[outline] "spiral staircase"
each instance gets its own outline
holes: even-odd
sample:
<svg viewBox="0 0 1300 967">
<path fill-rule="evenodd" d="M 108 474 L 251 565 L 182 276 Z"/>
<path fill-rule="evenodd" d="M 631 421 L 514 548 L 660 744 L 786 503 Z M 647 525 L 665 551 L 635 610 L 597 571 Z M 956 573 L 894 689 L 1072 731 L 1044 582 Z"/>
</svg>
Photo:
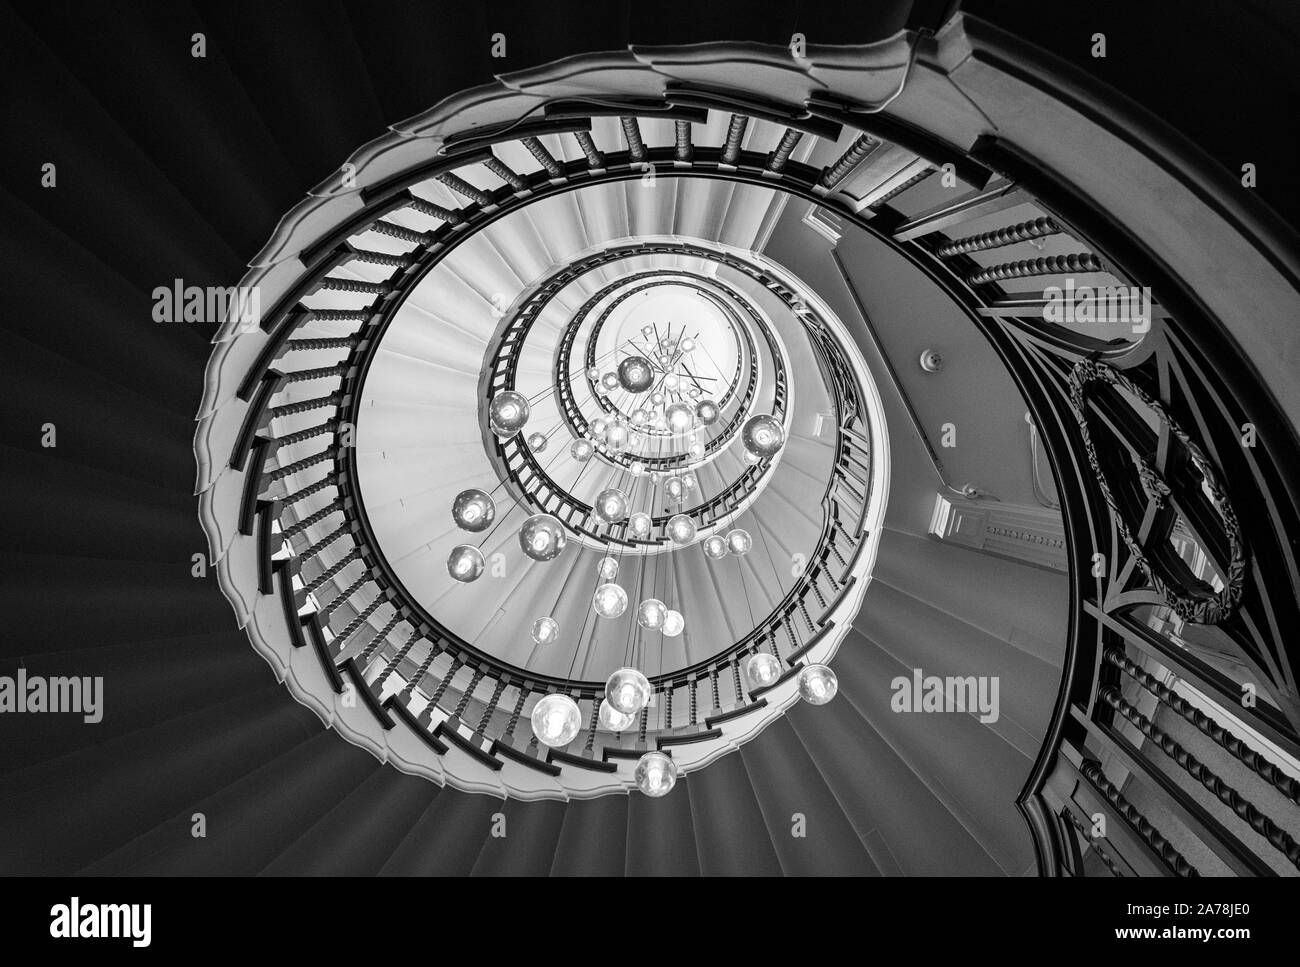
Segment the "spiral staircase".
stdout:
<svg viewBox="0 0 1300 967">
<path fill-rule="evenodd" d="M 105 326 L 6 328 L 14 439 L 47 422 L 59 426 L 58 447 L 9 446 L 6 477 L 29 511 L 11 525 L 5 595 L 18 624 L 7 661 L 46 674 L 104 675 L 107 715 L 93 730 L 41 715 L 21 717 L 22 740 L 5 744 L 0 817 L 26 834 L 1 853 L 5 872 L 479 875 L 1291 874 L 1300 862 L 1299 714 L 1286 631 L 1300 606 L 1294 557 L 1297 376 L 1285 364 L 1296 277 L 1263 223 L 1189 187 L 1188 169 L 1153 157 L 1053 85 L 1050 70 L 993 26 L 961 17 L 866 45 L 632 47 L 505 74 L 393 126 L 355 152 L 283 217 L 241 280 L 261 294 L 260 319 L 227 318 L 211 332 L 157 325 L 129 307 Z M 258 191 L 233 174 L 214 175 L 204 201 L 159 175 L 130 107 L 98 115 L 100 150 L 68 141 L 68 157 L 101 173 L 118 205 L 149 205 L 156 230 L 139 237 L 73 190 L 44 210 L 5 199 L 26 247 L 17 282 L 49 290 L 66 317 L 104 316 L 104 296 L 173 276 L 234 283 L 242 243 L 221 203 Z M 664 332 L 696 341 L 684 374 L 719 404 L 693 455 L 666 430 L 634 420 L 635 446 L 602 447 L 597 421 L 629 417 L 641 399 L 600 382 L 622 353 L 659 344 Z M 1044 321 L 1047 289 L 1148 285 L 1156 297 L 1149 326 Z M 999 713 L 899 714 L 895 681 L 925 674 L 997 679 Z M 597 721 L 606 676 L 630 662 L 647 674 L 653 694 L 632 727 L 615 733 Z M 51 98 L 87 95 L 26 19 L 7 13 L 10 38 Z M 530 710 L 557 692 L 576 701 L 583 723 L 573 741 L 550 748 L 529 727 Z M 560 521 L 568 544 L 554 561 L 527 560 L 516 535 L 537 514 Z M 467 487 L 492 492 L 497 518 L 481 537 L 455 526 L 450 505 Z M 652 750 L 671 756 L 680 779 L 662 799 L 637 792 L 635 764 Z M 592 593 L 608 557 L 632 604 L 616 621 L 592 616 Z M 757 413 L 779 420 L 786 444 L 768 459 L 747 458 L 742 427 Z M 644 534 L 596 513 L 597 494 L 615 485 L 652 518 Z M 634 608 L 655 596 L 686 616 L 679 637 L 639 629 Z M 824 663 L 836 672 L 840 693 L 825 706 L 800 701 L 800 671 Z M 530 401 L 523 432 L 496 434 L 487 413 L 504 390 Z M 983 550 L 936 525 L 939 509 L 989 522 Z M 484 572 L 467 584 L 447 572 L 448 553 L 469 541 L 483 554 Z M 753 538 L 749 553 L 710 559 L 699 542 L 742 527 Z M 780 676 L 759 685 L 745 671 L 759 653 L 780 662 Z M 690 517 L 696 538 L 682 547 L 668 533 L 674 515 Z M 946 346 L 939 373 L 915 365 L 919 349 Z M 1179 218 L 1132 202 L 1138 188 L 1165 199 Z M 556 641 L 529 637 L 539 616 L 555 618 Z M 936 443 L 949 422 L 968 443 L 949 452 Z M 689 471 L 693 485 L 678 502 L 664 489 Z M 1261 428 L 1258 445 L 1237 445 L 1245 422 Z M 235 60 L 220 83 L 252 83 Z M 597 453 L 578 461 L 569 444 L 583 438 Z M 24 131 L 49 123 L 33 105 Z"/>
</svg>

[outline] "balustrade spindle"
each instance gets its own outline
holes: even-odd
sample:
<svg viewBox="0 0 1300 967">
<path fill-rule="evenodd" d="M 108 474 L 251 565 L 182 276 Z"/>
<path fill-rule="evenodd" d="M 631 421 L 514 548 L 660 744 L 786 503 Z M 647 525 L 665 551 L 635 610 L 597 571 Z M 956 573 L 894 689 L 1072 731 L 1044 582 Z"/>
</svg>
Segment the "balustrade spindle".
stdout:
<svg viewBox="0 0 1300 967">
<path fill-rule="evenodd" d="M 721 157 L 721 163 L 727 165 L 735 165 L 739 155 L 749 119 L 747 116 L 732 114 L 730 119 Z"/>
<path fill-rule="evenodd" d="M 338 407 L 342 401 L 342 393 L 334 392 L 325 397 L 318 398 L 271 407 L 267 411 L 269 418 L 273 420 L 304 413 L 323 408 Z"/>
<path fill-rule="evenodd" d="M 803 136 L 802 132 L 793 129 L 787 128 L 777 146 L 769 157 L 767 167 L 769 171 L 780 173 L 785 167 L 791 154 Z"/>
<path fill-rule="evenodd" d="M 362 627 L 378 607 L 385 599 L 381 596 L 377 596 L 342 629 L 335 637 L 333 642 L 341 652 L 353 634 Z"/>
<path fill-rule="evenodd" d="M 826 168 L 820 180 L 822 187 L 832 189 L 868 155 L 882 144 L 880 140 L 868 134 L 861 134 L 834 163 Z"/>
<path fill-rule="evenodd" d="M 953 240 L 941 246 L 936 250 L 936 254 L 943 258 L 1010 245 L 1036 238 L 1061 233 L 1059 225 L 1050 217 L 1041 217 L 996 230 Z"/>
<path fill-rule="evenodd" d="M 289 340 L 286 344 L 286 352 L 351 348 L 359 344 L 359 336 L 354 336 L 331 338 L 301 338 Z"/>
<path fill-rule="evenodd" d="M 621 117 L 620 121 L 629 150 L 629 156 L 632 161 L 639 163 L 644 161 L 647 155 L 640 131 L 637 119 L 633 117 Z"/>
<path fill-rule="evenodd" d="M 407 639 L 399 649 L 376 680 L 381 689 L 389 677 L 395 673 L 421 636 L 418 629 L 412 629 Z"/>
<path fill-rule="evenodd" d="M 690 162 L 693 157 L 693 147 L 691 139 L 691 122 L 680 120 L 675 120 L 675 151 L 674 156 L 676 161 L 686 163 Z"/>
<path fill-rule="evenodd" d="M 548 174 L 550 178 L 559 178 L 562 174 L 562 168 L 542 143 L 535 137 L 523 138 L 522 143 Z"/>
<path fill-rule="evenodd" d="M 464 222 L 464 216 L 457 210 L 444 207 L 412 194 L 407 203 L 408 208 L 421 215 L 439 220 L 453 226 L 459 225 Z"/>
<path fill-rule="evenodd" d="M 381 295 L 388 293 L 392 288 L 387 282 L 371 282 L 367 281 L 334 277 L 326 277 L 321 279 L 318 287 L 320 291 L 337 291 Z"/>
<path fill-rule="evenodd" d="M 453 717 L 457 719 L 462 719 L 475 690 L 484 676 L 484 669 L 481 667 L 476 667 L 469 682 L 463 691 L 460 699 L 455 709 Z"/>
<path fill-rule="evenodd" d="M 402 691 L 402 695 L 409 697 L 420 684 L 427 673 L 440 651 L 436 644 L 431 642 L 429 652 L 408 681 Z"/>
<path fill-rule="evenodd" d="M 337 486 L 337 472 L 333 471 L 322 479 L 298 491 L 283 498 L 283 503 L 286 508 L 331 486 Z"/>
<path fill-rule="evenodd" d="M 506 680 L 498 677 L 490 699 L 485 707 L 475 733 L 482 736 L 486 733 L 492 715 L 506 686 Z"/>
<path fill-rule="evenodd" d="M 871 202 L 870 207 L 876 209 L 928 178 L 934 169 L 926 168 L 891 189 L 883 195 Z"/>
<path fill-rule="evenodd" d="M 521 684 L 519 687 L 519 692 L 506 729 L 504 735 L 507 741 L 511 740 L 521 716 L 523 708 L 527 698 L 528 690 Z"/>
<path fill-rule="evenodd" d="M 1051 256 L 995 265 L 975 271 L 968 275 L 966 280 L 969 285 L 979 285 L 991 282 L 1037 276 L 1106 271 L 1101 262 L 1093 253 L 1078 253 L 1064 256 Z"/>
<path fill-rule="evenodd" d="M 1098 696 L 1109 706 L 1146 736 L 1155 742 L 1166 755 L 1213 794 L 1234 813 L 1287 857 L 1292 864 L 1300 869 L 1300 844 L 1294 838 L 1180 744 L 1124 700 L 1115 688 L 1104 688 Z"/>
<path fill-rule="evenodd" d="M 1126 673 L 1162 702 L 1270 784 L 1291 801 L 1300 804 L 1300 783 L 1279 770 L 1274 764 L 1247 745 L 1233 733 L 1190 703 L 1127 657 L 1122 650 L 1112 647 L 1107 649 L 1104 656 L 1106 661 Z"/>
<path fill-rule="evenodd" d="M 1091 830 L 1069 809 L 1064 809 L 1061 815 L 1080 833 L 1083 838 L 1092 848 L 1094 853 L 1113 876 L 1120 877 L 1124 875 L 1114 859 L 1105 851 L 1101 849 L 1096 840 L 1091 834 Z"/>
<path fill-rule="evenodd" d="M 324 536 L 314 544 L 310 545 L 298 555 L 301 561 L 305 562 L 315 557 L 350 530 L 350 523 L 346 520 L 333 531 Z"/>
<path fill-rule="evenodd" d="M 490 205 L 492 200 L 490 195 L 454 173 L 445 172 L 435 176 L 435 179 L 446 187 L 481 206 Z"/>
<path fill-rule="evenodd" d="M 1104 775 L 1099 764 L 1094 760 L 1087 760 L 1080 772 L 1116 810 L 1124 820 L 1161 858 L 1176 875 L 1183 877 L 1200 877 L 1199 873 L 1185 858 Z"/>
<path fill-rule="evenodd" d="M 378 220 L 369 227 L 371 231 L 406 242 L 422 245 L 428 241 L 428 233 L 416 231 L 397 224 L 383 220 Z"/>
<path fill-rule="evenodd" d="M 490 155 L 484 162 L 485 167 L 507 184 L 515 191 L 522 191 L 526 186 L 525 180 L 517 173 L 494 155 Z"/>
<path fill-rule="evenodd" d="M 599 722 L 599 701 L 593 697 L 587 738 L 585 744 L 585 753 L 590 758 L 594 753 L 594 743 Z"/>
<path fill-rule="evenodd" d="M 312 582 L 306 585 L 305 590 L 306 594 L 313 594 L 350 564 L 360 558 L 360 548 L 354 546 L 350 552 L 315 578 Z"/>
<path fill-rule="evenodd" d="M 377 251 L 352 248 L 349 253 L 352 260 L 367 264 L 372 264 L 403 269 L 408 267 L 414 262 L 410 256 L 387 253 Z"/>
<path fill-rule="evenodd" d="M 277 468 L 268 475 L 269 482 L 276 482 L 311 467 L 335 458 L 337 454 L 336 447 L 330 447 L 323 451 L 282 467 Z"/>
<path fill-rule="evenodd" d="M 369 573 L 363 573 L 354 583 L 346 588 L 337 595 L 320 611 L 326 620 L 370 579 Z"/>
<path fill-rule="evenodd" d="M 574 132 L 574 137 L 586 158 L 589 168 L 594 169 L 604 168 L 605 160 L 603 155 L 596 146 L 590 134 L 585 131 Z"/>
<path fill-rule="evenodd" d="M 333 501 L 307 517 L 300 520 L 283 531 L 281 535 L 282 539 L 291 539 L 332 514 L 342 512 L 343 506 L 342 499 L 336 497 Z"/>
<path fill-rule="evenodd" d="M 276 438 L 280 451 L 286 448 L 316 437 L 334 432 L 337 428 L 339 421 L 335 418 L 330 418 L 322 424 Z"/>
<path fill-rule="evenodd" d="M 454 678 L 458 673 L 463 663 L 460 657 L 458 656 L 452 660 L 447 672 L 442 679 L 434 693 L 430 698 L 430 709 L 437 708 L 446 691 Z"/>
<path fill-rule="evenodd" d="M 358 656 L 358 664 L 364 667 L 383 642 L 401 620 L 400 612 L 395 612 L 379 632 L 374 635 L 371 640 Z"/>
</svg>

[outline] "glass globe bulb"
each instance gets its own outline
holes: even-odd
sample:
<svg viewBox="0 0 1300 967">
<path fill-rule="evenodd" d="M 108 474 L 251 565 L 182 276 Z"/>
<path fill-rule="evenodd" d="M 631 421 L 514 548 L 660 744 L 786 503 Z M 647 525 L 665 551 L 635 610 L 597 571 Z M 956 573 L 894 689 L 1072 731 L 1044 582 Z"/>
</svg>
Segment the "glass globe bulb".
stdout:
<svg viewBox="0 0 1300 967">
<path fill-rule="evenodd" d="M 593 505 L 594 513 L 599 520 L 606 523 L 616 523 L 626 518 L 628 514 L 628 497 L 623 491 L 616 488 L 610 488 L 600 492 L 597 496 Z"/>
<path fill-rule="evenodd" d="M 505 390 L 496 394 L 490 402 L 488 414 L 490 426 L 497 435 L 503 437 L 512 437 L 521 430 L 528 420 L 530 409 L 527 399 L 520 393 L 510 390 Z"/>
<path fill-rule="evenodd" d="M 546 562 L 555 559 L 563 550 L 568 540 L 563 527 L 557 519 L 548 514 L 538 514 L 527 519 L 521 527 L 518 535 L 521 548 L 526 556 L 535 561 Z"/>
<path fill-rule="evenodd" d="M 666 495 L 674 501 L 679 502 L 685 497 L 685 485 L 683 481 L 680 477 L 672 477 L 665 481 L 664 487 Z"/>
<path fill-rule="evenodd" d="M 703 543 L 704 552 L 707 557 L 713 560 L 718 560 L 728 555 L 728 547 L 727 542 L 724 537 L 715 534 L 708 537 Z"/>
<path fill-rule="evenodd" d="M 599 380 L 600 374 L 599 369 L 593 365 L 592 367 L 588 368 L 586 372 L 589 379 L 593 381 L 593 382 Z"/>
<path fill-rule="evenodd" d="M 633 393 L 640 393 L 650 388 L 653 381 L 653 373 L 650 361 L 639 355 L 634 355 L 623 358 L 618 367 L 617 379 L 622 388 Z"/>
<path fill-rule="evenodd" d="M 737 527 L 726 534 L 727 547 L 731 554 L 738 556 L 742 556 L 748 553 L 752 547 L 752 538 L 746 530 Z"/>
<path fill-rule="evenodd" d="M 613 391 L 621 387 L 619 377 L 616 373 L 610 372 L 604 374 L 601 378 L 601 386 L 608 391 Z"/>
<path fill-rule="evenodd" d="M 484 558 L 478 548 L 472 545 L 458 545 L 452 549 L 447 562 L 448 574 L 455 580 L 462 583 L 469 583 L 480 577 L 484 569 Z"/>
<path fill-rule="evenodd" d="M 606 556 L 598 564 L 598 575 L 606 582 L 614 580 L 616 578 L 619 568 L 619 563 L 615 558 Z"/>
<path fill-rule="evenodd" d="M 539 432 L 535 432 L 527 436 L 526 441 L 530 449 L 536 453 L 541 453 L 546 449 L 548 442 L 547 436 Z"/>
<path fill-rule="evenodd" d="M 656 391 L 650 395 L 650 402 L 656 407 L 661 406 L 664 404 L 666 397 L 662 392 Z"/>
<path fill-rule="evenodd" d="M 667 610 L 662 627 L 662 633 L 668 637 L 675 637 L 681 634 L 684 629 L 684 617 L 679 611 L 673 610 Z"/>
<path fill-rule="evenodd" d="M 614 710 L 627 715 L 639 713 L 648 703 L 651 692 L 650 684 L 645 675 L 635 668 L 625 667 L 614 672 L 607 681 L 605 689 L 605 698 Z"/>
<path fill-rule="evenodd" d="M 798 675 L 798 688 L 801 698 L 811 704 L 816 705 L 826 704 L 834 698 L 838 689 L 837 677 L 830 667 L 823 664 L 813 664 L 804 668 Z"/>
<path fill-rule="evenodd" d="M 576 737 L 581 728 L 581 713 L 577 703 L 567 696 L 558 694 L 551 694 L 543 697 L 536 703 L 531 714 L 531 721 L 534 733 L 539 742 L 550 747 L 558 748 L 568 744 Z"/>
<path fill-rule="evenodd" d="M 589 422 L 589 429 L 591 438 L 603 440 L 606 431 L 609 425 L 610 421 L 603 417 L 598 417 Z"/>
<path fill-rule="evenodd" d="M 495 518 L 495 505 L 490 495 L 481 489 L 472 488 L 460 492 L 453 501 L 452 514 L 454 522 L 462 529 L 473 532 L 481 532 L 490 526 Z"/>
<path fill-rule="evenodd" d="M 689 471 L 681 475 L 681 480 L 686 491 L 693 491 L 698 485 L 698 481 L 694 473 Z"/>
<path fill-rule="evenodd" d="M 662 601 L 654 598 L 650 598 L 641 602 L 638 608 L 637 621 L 640 626 L 649 630 L 657 630 L 662 627 L 668 610 Z"/>
<path fill-rule="evenodd" d="M 694 521 L 685 514 L 673 515 L 668 522 L 667 529 L 669 537 L 677 544 L 686 545 L 695 539 L 697 529 Z"/>
<path fill-rule="evenodd" d="M 619 452 L 626 448 L 629 442 L 630 436 L 628 428 L 620 422 L 614 422 L 607 427 L 604 436 L 606 444 L 612 452 Z"/>
<path fill-rule="evenodd" d="M 593 595 L 593 610 L 602 618 L 617 618 L 623 614 L 627 606 L 627 594 L 619 585 L 612 583 L 606 583 L 597 587 Z"/>
<path fill-rule="evenodd" d="M 784 442 L 784 431 L 779 421 L 773 416 L 764 414 L 752 417 L 746 421 L 741 434 L 742 443 L 747 450 L 762 458 L 772 457 L 780 450 Z"/>
<path fill-rule="evenodd" d="M 681 341 L 680 346 L 682 352 L 687 353 L 692 351 L 695 347 L 695 343 L 694 339 L 690 337 L 686 337 Z"/>
<path fill-rule="evenodd" d="M 649 419 L 649 412 L 643 408 L 638 407 L 632 411 L 629 418 L 634 424 L 643 425 L 647 423 Z"/>
<path fill-rule="evenodd" d="M 755 465 L 762 461 L 762 457 L 746 449 L 743 454 L 743 459 L 746 464 Z"/>
<path fill-rule="evenodd" d="M 616 710 L 609 704 L 608 700 L 603 699 L 599 708 L 598 717 L 598 723 L 600 727 L 607 731 L 618 733 L 623 731 L 632 725 L 636 720 L 634 715 L 627 715 Z"/>
<path fill-rule="evenodd" d="M 662 384 L 665 390 L 671 393 L 677 391 L 680 387 L 680 377 L 674 373 L 669 373 L 664 378 Z"/>
<path fill-rule="evenodd" d="M 629 529 L 633 535 L 639 538 L 644 538 L 649 535 L 652 525 L 652 519 L 649 514 L 642 512 L 636 512 L 631 515 L 629 519 Z"/>
<path fill-rule="evenodd" d="M 570 451 L 571 456 L 578 462 L 584 463 L 591 459 L 595 452 L 595 447 L 590 441 L 583 439 L 577 439 L 571 444 Z"/>
<path fill-rule="evenodd" d="M 559 627 L 557 622 L 551 617 L 547 616 L 539 618 L 532 624 L 531 633 L 532 640 L 537 644 L 542 645 L 552 643 L 557 639 Z"/>
<path fill-rule="evenodd" d="M 666 408 L 665 417 L 668 428 L 675 433 L 684 433 L 693 428 L 695 423 L 695 413 L 691 406 L 685 403 L 674 403 Z"/>
<path fill-rule="evenodd" d="M 747 679 L 753 688 L 767 687 L 775 683 L 782 673 L 779 659 L 772 654 L 760 652 L 753 655 L 746 661 L 744 670 Z"/>
<path fill-rule="evenodd" d="M 693 460 L 699 460 L 703 458 L 705 454 L 705 447 L 703 443 L 697 442 L 689 445 L 687 452 Z"/>
<path fill-rule="evenodd" d="M 634 775 L 635 782 L 642 793 L 650 797 L 657 798 L 668 794 L 675 785 L 679 770 L 672 758 L 661 752 L 652 751 L 646 753 L 638 760 Z"/>
</svg>

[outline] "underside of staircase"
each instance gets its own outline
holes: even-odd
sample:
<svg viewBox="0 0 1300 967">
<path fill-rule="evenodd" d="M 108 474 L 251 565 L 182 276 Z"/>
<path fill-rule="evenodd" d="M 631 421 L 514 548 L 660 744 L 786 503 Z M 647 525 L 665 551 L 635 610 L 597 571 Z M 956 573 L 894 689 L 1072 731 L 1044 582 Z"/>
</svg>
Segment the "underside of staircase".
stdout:
<svg viewBox="0 0 1300 967">
<path fill-rule="evenodd" d="M 998 360 L 917 271 L 877 243 L 847 238 L 836 250 L 800 218 L 810 204 L 773 189 L 700 178 L 662 178 L 654 193 L 616 182 L 562 194 L 499 220 L 441 264 L 398 314 L 375 360 L 356 452 L 368 514 L 398 576 L 430 610 L 452 609 L 451 631 L 509 662 L 563 678 L 567 655 L 541 655 L 525 629 L 556 600 L 556 583 L 539 569 L 458 586 L 444 569 L 456 533 L 446 509 L 457 492 L 498 472 L 478 426 L 478 393 L 499 299 L 514 306 L 550 275 L 592 251 L 662 239 L 760 254 L 806 281 L 852 333 L 881 398 L 893 478 L 868 586 L 833 656 L 840 694 L 824 707 L 797 702 L 659 799 L 632 793 L 525 799 L 468 792 L 402 771 L 341 737 L 285 688 L 282 672 L 253 648 L 218 586 L 215 550 L 196 512 L 195 426 L 218 325 L 154 322 L 150 294 L 159 284 L 234 285 L 285 214 L 363 143 L 457 91 L 570 54 L 766 31 L 780 45 L 805 25 L 782 3 L 738 17 L 706 8 L 665 22 L 630 5 L 602 5 L 574 20 L 532 16 L 504 29 L 508 62 L 492 58 L 493 11 L 446 9 L 303 4 L 78 6 L 74 31 L 56 5 L 0 6 L 0 48 L 15 79 L 5 92 L 6 161 L 22 173 L 0 187 L 0 256 L 11 301 L 1 325 L 0 497 L 11 510 L 4 529 L 0 673 L 104 677 L 106 714 L 95 726 L 68 715 L 6 715 L 0 729 L 0 854 L 0 874 L 307 876 L 1028 876 L 1043 869 L 1018 801 L 1058 710 L 1072 600 L 1066 572 L 936 540 L 930 529 L 936 494 L 953 494 L 916 422 L 935 428 L 956 415 L 912 403 L 889 364 L 950 333 L 953 353 L 995 368 Z M 824 485 L 836 456 L 817 419 L 835 407 L 812 348 L 790 321 L 773 321 L 755 392 L 772 406 L 776 370 L 791 376 L 788 441 L 759 499 L 729 522 L 750 528 L 756 549 L 724 575 L 698 555 L 673 571 L 690 632 L 657 654 L 666 668 L 699 664 L 751 617 L 744 595 L 778 599 L 795 581 L 776 562 L 817 541 L 823 519 L 809 492 Z M 753 280 L 700 251 L 637 256 L 581 279 L 537 319 L 516 380 L 527 396 L 545 395 L 564 326 L 590 300 L 593 320 L 630 276 L 724 307 Z M 897 715 L 894 682 L 925 675 L 994 677 L 1002 684 L 999 714 Z M 946 21 L 946 4 L 891 3 L 859 20 L 827 10 L 823 29 L 860 44 Z M 986 419 L 1018 434 L 1006 473 L 1025 488 L 1004 501 L 1034 503 L 1019 392 L 1006 376 L 986 393 Z M 1080 240 L 1059 232 L 964 256 L 965 273 L 1081 251 Z M 942 200 L 942 169 L 921 165 L 890 199 L 903 217 L 928 213 Z M 971 215 L 952 236 L 992 234 L 1049 217 L 1029 199 Z M 298 551 L 334 531 L 333 491 L 302 505 Z M 733 449 L 698 470 L 704 493 L 720 492 L 747 467 Z M 576 500 L 591 503 L 601 486 L 576 463 L 559 463 L 554 478 Z M 850 134 L 803 146 L 796 162 L 829 167 L 855 144 Z M 755 120 L 737 150 L 772 153 L 787 129 L 775 120 Z M 731 114 L 714 109 L 693 129 L 697 145 L 726 145 Z M 594 142 L 607 153 L 628 149 L 616 113 L 594 117 Z M 549 134 L 540 141 L 560 164 L 583 162 L 583 143 Z M 638 129 L 649 149 L 674 145 L 674 123 L 657 118 Z M 386 270 L 355 265 L 333 275 L 365 287 L 387 284 Z M 575 674 L 603 678 L 618 649 L 586 653 Z M 591 597 L 579 594 L 554 612 L 565 629 L 582 623 Z M 571 568 L 588 574 L 607 552 L 595 545 L 570 549 Z M 540 169 L 516 141 L 500 158 L 526 176 Z M 300 337 L 346 340 L 353 330 L 318 320 Z M 334 367 L 337 351 L 306 349 L 294 366 Z M 466 199 L 436 185 L 420 198 L 445 210 Z M 768 321 L 784 318 L 774 296 L 747 293 Z M 309 400 L 327 390 L 304 381 L 276 403 Z M 1083 262 L 1078 279 L 1114 282 L 1106 264 Z M 501 528 L 483 551 L 517 549 L 514 528 Z M 391 221 L 415 233 L 437 225 L 405 210 Z M 563 409 L 537 405 L 538 426 L 562 427 Z M 991 429 L 973 448 L 996 453 L 1006 440 Z M 39 187 L 43 163 L 57 164 L 57 189 Z M 403 249 L 361 234 L 355 244 L 390 253 Z M 280 454 L 282 466 L 315 452 L 305 443 Z M 584 420 L 599 414 L 594 392 L 576 403 Z M 659 580 L 649 555 L 626 572 Z M 361 570 L 343 572 L 328 588 L 342 594 Z M 1054 274 L 1008 292 L 1029 299 Z M 341 292 L 309 308 L 349 307 Z M 206 57 L 191 55 L 194 33 L 206 35 Z"/>
</svg>

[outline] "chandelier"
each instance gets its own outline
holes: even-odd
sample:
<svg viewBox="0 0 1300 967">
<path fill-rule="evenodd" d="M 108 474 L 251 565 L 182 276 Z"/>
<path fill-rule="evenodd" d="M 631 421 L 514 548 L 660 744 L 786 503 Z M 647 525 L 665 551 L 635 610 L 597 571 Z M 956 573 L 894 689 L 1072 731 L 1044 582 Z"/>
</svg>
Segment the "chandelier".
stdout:
<svg viewBox="0 0 1300 967">
<path fill-rule="evenodd" d="M 712 359 L 700 334 L 669 322 L 644 326 L 639 333 L 603 354 L 581 374 L 602 414 L 588 421 L 585 433 L 551 449 L 552 438 L 573 432 L 562 418 L 541 426 L 533 426 L 532 413 L 557 387 L 528 398 L 513 389 L 498 390 L 489 401 L 486 418 L 491 432 L 503 440 L 522 435 L 532 454 L 552 453 L 547 466 L 566 459 L 604 477 L 592 507 L 596 520 L 640 540 L 647 536 L 659 504 L 680 505 L 702 488 L 696 470 L 703 462 L 722 415 L 714 387 L 728 377 Z M 475 487 L 460 492 L 452 502 L 452 519 L 460 530 L 480 536 L 477 544 L 457 544 L 448 560 L 448 574 L 462 584 L 478 580 L 484 571 L 483 547 L 517 507 L 498 515 L 494 497 L 499 484 L 490 491 Z M 693 518 L 677 512 L 666 523 L 666 554 L 700 553 L 716 566 L 723 567 L 750 552 L 753 540 L 744 528 L 726 526 L 702 537 Z M 599 727 L 615 734 L 631 727 L 650 703 L 654 690 L 642 669 L 628 664 L 609 675 L 597 716 Z M 684 633 L 688 618 L 669 601 L 649 596 L 635 604 L 630 653 L 644 662 L 665 639 Z M 579 735 L 583 722 L 578 704 L 558 691 L 537 701 L 530 717 L 535 740 L 551 749 L 563 749 Z M 617 581 L 624 547 L 609 540 L 590 587 L 592 613 L 609 622 L 621 618 L 629 607 L 629 592 Z M 548 563 L 561 557 L 569 541 L 564 523 L 549 514 L 532 514 L 516 525 L 521 553 L 533 562 Z M 749 415 L 738 438 L 746 466 L 771 460 L 786 442 L 781 420 L 769 412 Z M 648 797 L 664 796 L 675 786 L 679 767 L 663 751 L 647 751 L 639 757 L 634 773 L 635 784 Z M 799 696 L 811 704 L 825 704 L 838 691 L 835 673 L 821 664 L 805 666 L 799 676 Z M 771 686 L 783 674 L 777 657 L 759 652 L 751 657 L 745 671 L 752 687 Z M 628 476 L 639 476 L 637 458 L 678 456 L 671 473 L 652 473 L 649 485 L 629 493 Z M 538 647 L 561 648 L 566 632 L 551 615 L 539 615 L 528 630 Z M 609 453 L 632 456 L 630 463 L 607 461 Z M 574 635 L 575 665 L 583 637 Z"/>
</svg>

